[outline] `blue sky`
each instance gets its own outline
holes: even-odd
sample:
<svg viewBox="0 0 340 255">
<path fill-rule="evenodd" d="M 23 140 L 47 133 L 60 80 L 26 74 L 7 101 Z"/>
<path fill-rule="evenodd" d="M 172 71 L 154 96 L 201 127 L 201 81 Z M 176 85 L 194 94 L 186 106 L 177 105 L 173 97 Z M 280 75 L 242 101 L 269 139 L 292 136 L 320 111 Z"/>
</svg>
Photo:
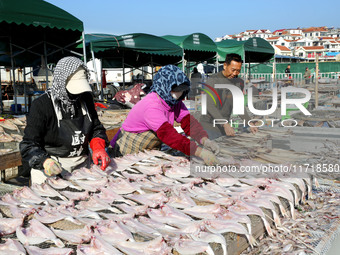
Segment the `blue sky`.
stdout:
<svg viewBox="0 0 340 255">
<path fill-rule="evenodd" d="M 184 35 L 199 32 L 206 34 L 213 39 L 228 34 L 235 34 L 250 29 L 268 29 L 272 31 L 278 29 L 317 26 L 340 27 L 340 0 L 307 0 L 237 0 L 213 0 L 209 1 L 205 0 L 127 0 L 123 1 L 109 0 L 46 0 L 49 2 L 65 10 L 84 22 L 85 33 L 108 33 L 118 35 L 137 32 L 153 34 L 158 36 L 170 34 L 175 35 Z"/>
</svg>

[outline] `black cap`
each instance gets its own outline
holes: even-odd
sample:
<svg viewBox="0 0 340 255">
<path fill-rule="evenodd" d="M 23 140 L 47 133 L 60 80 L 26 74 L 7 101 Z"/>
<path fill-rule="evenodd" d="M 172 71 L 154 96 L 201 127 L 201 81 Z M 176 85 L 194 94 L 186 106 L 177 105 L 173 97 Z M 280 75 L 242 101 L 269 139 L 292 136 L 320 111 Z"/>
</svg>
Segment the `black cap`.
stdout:
<svg viewBox="0 0 340 255">
<path fill-rule="evenodd" d="M 177 86 L 173 87 L 172 91 L 177 92 L 186 91 L 190 90 L 190 86 L 184 83 L 182 84 L 181 84 Z"/>
</svg>

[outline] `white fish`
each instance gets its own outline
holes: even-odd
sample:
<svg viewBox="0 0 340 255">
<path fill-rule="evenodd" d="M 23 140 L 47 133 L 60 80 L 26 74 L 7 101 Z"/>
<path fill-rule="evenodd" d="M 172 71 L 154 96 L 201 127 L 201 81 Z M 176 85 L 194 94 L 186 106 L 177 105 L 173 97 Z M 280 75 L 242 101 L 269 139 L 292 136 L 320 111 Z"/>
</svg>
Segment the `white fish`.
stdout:
<svg viewBox="0 0 340 255">
<path fill-rule="evenodd" d="M 134 239 L 130 231 L 123 225 L 119 223 L 112 221 L 103 221 L 99 223 L 96 225 L 94 235 L 99 236 L 104 240 L 112 245 L 114 245 L 120 242 L 121 241 L 125 241 L 129 240 L 130 241 L 134 241 Z"/>
<path fill-rule="evenodd" d="M 77 246 L 77 255 L 92 255 L 96 254 L 101 255 L 118 255 L 123 254 L 100 237 L 96 236 L 91 237 L 91 241 L 90 245 L 88 245 L 82 244 Z"/>
<path fill-rule="evenodd" d="M 195 241 L 188 239 L 180 239 L 176 241 L 173 246 L 174 248 L 179 254 L 184 255 L 193 255 L 197 254 L 206 253 L 209 255 L 214 255 L 214 253 L 210 245 L 206 242 Z"/>
<path fill-rule="evenodd" d="M 233 210 L 238 213 L 240 214 L 249 215 L 253 215 L 251 214 L 257 215 L 261 217 L 264 224 L 266 230 L 269 236 L 273 237 L 273 233 L 271 228 L 270 225 L 266 219 L 264 214 L 262 210 L 258 207 L 248 204 L 242 201 L 238 200 L 234 205 L 228 208 L 229 210 Z"/>
<path fill-rule="evenodd" d="M 108 183 L 107 188 L 111 189 L 117 193 L 119 195 L 132 193 L 140 190 L 140 186 L 135 184 L 133 184 L 124 179 L 120 178 L 110 178 L 110 182 Z"/>
<path fill-rule="evenodd" d="M 173 207 L 178 208 L 186 208 L 196 206 L 196 204 L 192 198 L 183 192 L 178 194 L 171 194 L 170 198 L 167 204 Z"/>
<path fill-rule="evenodd" d="M 26 245 L 33 244 L 39 244 L 49 240 L 53 241 L 56 245 L 56 246 L 61 248 L 65 246 L 64 245 L 62 241 L 56 237 L 52 231 L 37 220 L 33 218 L 30 222 L 30 226 L 29 227 L 25 229 L 26 228 L 17 227 L 16 231 L 16 235 L 20 242 L 26 246 Z"/>
<path fill-rule="evenodd" d="M 178 178 L 182 178 L 189 177 L 191 173 L 190 172 L 190 166 L 186 167 L 180 166 L 174 163 L 170 163 L 169 164 L 165 164 L 162 168 L 163 172 L 167 177 L 176 179 Z"/>
<path fill-rule="evenodd" d="M 122 220 L 122 222 L 120 223 L 124 224 L 129 231 L 133 233 L 144 235 L 146 234 L 151 237 L 154 238 L 161 235 L 156 229 L 148 226 L 140 222 L 136 219 L 125 219 L 127 220 Z"/>
<path fill-rule="evenodd" d="M 166 243 L 162 237 L 158 237 L 148 242 L 120 242 L 115 246 L 119 249 L 127 254 L 134 255 L 134 254 L 139 255 L 139 254 L 158 255 L 166 255 L 171 254 L 171 249 Z"/>
<path fill-rule="evenodd" d="M 25 250 L 26 249 L 28 254 L 31 255 L 69 255 L 73 253 L 73 249 L 69 248 L 59 248 L 55 247 L 45 248 L 43 249 L 36 246 L 25 246 Z"/>
<path fill-rule="evenodd" d="M 69 201 L 66 198 L 59 193 L 46 183 L 40 184 L 33 183 L 31 186 L 32 191 L 36 193 L 38 196 L 47 197 L 58 197 L 65 201 Z"/>
<path fill-rule="evenodd" d="M 67 198 L 72 201 L 79 200 L 85 200 L 89 198 L 89 192 L 87 191 L 80 192 L 64 191 L 60 191 L 61 194 Z"/>
<path fill-rule="evenodd" d="M 168 205 L 164 205 L 159 209 L 153 209 L 149 208 L 147 212 L 150 218 L 162 223 L 168 224 L 176 226 L 180 226 L 180 227 L 192 221 L 193 221 L 193 219 L 177 209 L 174 208 Z"/>
<path fill-rule="evenodd" d="M 93 232 L 89 226 L 85 226 L 85 227 L 81 229 L 67 230 L 62 230 L 54 229 L 53 227 L 51 228 L 55 235 L 60 238 L 70 243 L 77 244 L 86 243 L 90 241 Z"/>
<path fill-rule="evenodd" d="M 70 182 L 65 180 L 61 178 L 52 177 L 48 177 L 50 178 L 47 178 L 47 183 L 55 189 L 61 189 L 70 188 L 78 190 L 82 190 L 82 188 L 78 186 L 76 186 Z"/>
<path fill-rule="evenodd" d="M 75 183 L 85 190 L 86 190 L 90 192 L 94 192 L 98 191 L 101 187 L 103 187 L 108 183 L 108 179 L 106 178 L 99 178 L 101 179 L 89 180 L 82 180 L 78 179 L 74 181 Z"/>
<path fill-rule="evenodd" d="M 16 231 L 17 227 L 20 227 L 23 223 L 23 218 L 1 218 L 0 221 L 0 236 L 8 235 L 13 233 Z"/>
<path fill-rule="evenodd" d="M 149 193 L 137 195 L 133 194 L 126 195 L 125 197 L 142 204 L 146 205 L 150 207 L 155 207 L 162 204 L 167 202 L 170 199 L 163 193 L 165 192 L 159 192 L 157 193 Z"/>
<path fill-rule="evenodd" d="M 9 255 L 7 254 L 14 255 L 25 255 L 26 253 L 26 252 L 23 246 L 16 240 L 10 239 L 6 239 L 6 242 L 2 244 L 0 244 L 0 255 Z"/>
<path fill-rule="evenodd" d="M 45 210 L 41 210 L 37 211 L 34 215 L 34 218 L 41 222 L 42 223 L 46 224 L 50 224 L 61 220 L 67 220 L 76 224 L 80 224 L 80 222 L 76 221 L 72 216 L 63 214 L 58 211 L 59 210 L 54 210 L 51 208 Z"/>
<path fill-rule="evenodd" d="M 223 255 L 227 255 L 227 246 L 225 238 L 219 233 L 211 233 L 203 231 L 201 231 L 197 233 L 197 232 L 190 235 L 195 241 L 200 241 L 208 243 L 220 243 L 223 251 Z"/>
<path fill-rule="evenodd" d="M 246 228 L 242 225 L 233 221 L 215 220 L 206 220 L 205 223 L 206 227 L 210 232 L 215 233 L 219 233 L 221 234 L 230 232 L 246 236 L 251 247 L 255 246 L 256 245 L 256 241 L 252 235 L 248 232 Z"/>
</svg>

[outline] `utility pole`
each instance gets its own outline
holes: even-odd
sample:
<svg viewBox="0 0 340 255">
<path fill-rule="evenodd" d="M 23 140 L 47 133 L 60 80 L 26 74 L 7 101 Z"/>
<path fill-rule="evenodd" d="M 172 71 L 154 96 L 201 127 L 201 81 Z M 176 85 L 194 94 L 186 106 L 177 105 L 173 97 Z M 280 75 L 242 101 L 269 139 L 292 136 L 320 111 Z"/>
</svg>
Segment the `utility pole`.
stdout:
<svg viewBox="0 0 340 255">
<path fill-rule="evenodd" d="M 315 80 L 316 78 L 315 89 L 315 108 L 319 107 L 318 106 L 318 85 L 319 69 L 319 56 L 316 52 L 316 72 L 315 70 L 316 75 Z"/>
</svg>

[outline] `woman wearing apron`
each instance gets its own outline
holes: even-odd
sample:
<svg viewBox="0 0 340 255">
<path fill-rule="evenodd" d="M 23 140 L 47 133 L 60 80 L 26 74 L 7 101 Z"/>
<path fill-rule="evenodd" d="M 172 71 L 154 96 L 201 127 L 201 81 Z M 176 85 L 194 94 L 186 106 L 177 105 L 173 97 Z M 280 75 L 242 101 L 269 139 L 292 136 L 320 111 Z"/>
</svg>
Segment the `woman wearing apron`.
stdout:
<svg viewBox="0 0 340 255">
<path fill-rule="evenodd" d="M 43 183 L 47 177 L 60 174 L 63 176 L 74 170 L 72 169 L 83 167 L 89 167 L 90 162 L 88 159 L 89 150 L 88 145 L 91 145 L 93 162 L 96 164 L 101 160 L 101 169 L 104 170 L 110 162 L 110 158 L 104 149 L 108 143 L 105 129 L 100 122 L 94 106 L 91 87 L 88 82 L 89 78 L 89 72 L 85 64 L 79 59 L 75 57 L 65 57 L 58 62 L 54 71 L 52 87 L 46 91 L 46 93 L 33 101 L 27 120 L 27 125 L 24 132 L 23 140 L 20 144 L 20 150 L 23 160 L 27 161 L 31 168 L 31 183 Z"/>
<path fill-rule="evenodd" d="M 187 155 L 195 155 L 202 158 L 206 164 L 212 165 L 218 163 L 216 157 L 211 151 L 218 153 L 219 147 L 216 143 L 208 139 L 208 135 L 203 129 L 199 122 L 191 115 L 182 101 L 188 93 L 190 89 L 190 81 L 182 71 L 177 67 L 173 65 L 168 65 L 161 68 L 154 77 L 150 93 L 135 105 L 130 111 L 120 130 L 111 141 L 115 156 L 120 156 L 150 149 L 155 149 L 160 148 L 162 142 L 166 144 L 172 148 L 180 151 Z M 203 146 L 203 148 L 198 146 L 194 141 L 191 141 L 186 137 L 178 133 L 174 127 L 174 121 L 180 123 L 182 128 L 186 134 Z"/>
</svg>

